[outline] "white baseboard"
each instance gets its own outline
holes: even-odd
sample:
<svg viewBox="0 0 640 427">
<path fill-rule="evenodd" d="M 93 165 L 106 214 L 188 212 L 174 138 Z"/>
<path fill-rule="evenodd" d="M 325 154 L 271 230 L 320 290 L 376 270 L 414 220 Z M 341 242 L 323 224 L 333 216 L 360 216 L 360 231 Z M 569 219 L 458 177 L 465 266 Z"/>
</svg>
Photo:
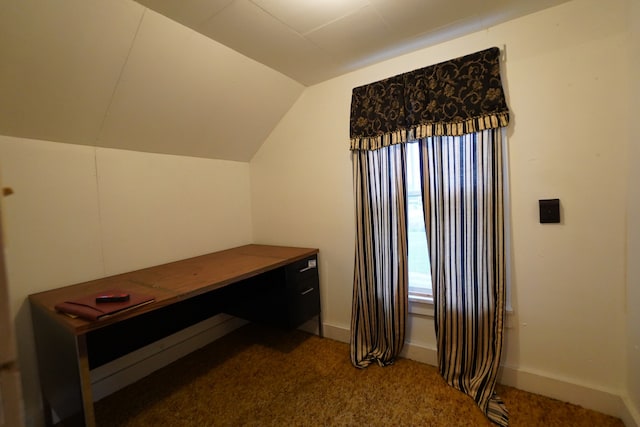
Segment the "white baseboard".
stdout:
<svg viewBox="0 0 640 427">
<path fill-rule="evenodd" d="M 638 418 L 634 415 L 629 401 L 618 394 L 611 392 L 581 385 L 549 376 L 534 373 L 518 368 L 502 366 L 498 375 L 498 383 L 519 389 L 577 405 L 622 419 L 626 427 L 639 427 Z M 437 349 L 429 348 L 410 344 L 406 344 L 400 356 L 436 366 L 437 362 Z"/>
<path fill-rule="evenodd" d="M 620 418 L 624 421 L 627 427 L 638 427 L 633 418 L 622 396 L 614 392 L 583 385 L 539 373 L 530 372 L 524 369 L 505 366 L 502 366 L 498 379 L 500 383 L 526 391 L 546 396 Z"/>
<path fill-rule="evenodd" d="M 435 349 L 423 346 L 409 344 L 407 343 L 404 347 L 402 351 L 400 356 L 404 358 L 413 360 L 417 361 L 434 366 L 437 366 L 437 352 Z"/>
<path fill-rule="evenodd" d="M 518 368 L 502 366 L 498 378 L 498 383 L 577 405 L 606 414 L 621 418 L 626 427 L 640 427 L 640 419 L 638 412 L 629 399 L 616 393 L 573 383 L 566 380 L 554 378 L 547 375 L 531 372 Z M 437 365 L 437 349 L 414 344 L 406 343 L 401 353 L 402 357 L 435 366 Z M 324 324 L 325 336 L 343 342 L 350 342 L 350 332 L 348 328 Z"/>
<path fill-rule="evenodd" d="M 628 396 L 623 396 L 622 400 L 626 406 L 627 414 L 626 416 L 621 416 L 621 418 L 627 427 L 640 427 L 640 408 L 635 405 Z"/>
<path fill-rule="evenodd" d="M 350 329 L 343 326 L 335 325 L 324 322 L 323 327 L 324 337 L 331 339 L 341 342 L 348 343 L 350 342 Z"/>
<path fill-rule="evenodd" d="M 157 370 L 212 342 L 247 323 L 246 321 L 224 314 L 220 314 L 167 337 L 90 371 L 91 376 L 93 400 L 97 401 L 139 380 Z"/>
</svg>

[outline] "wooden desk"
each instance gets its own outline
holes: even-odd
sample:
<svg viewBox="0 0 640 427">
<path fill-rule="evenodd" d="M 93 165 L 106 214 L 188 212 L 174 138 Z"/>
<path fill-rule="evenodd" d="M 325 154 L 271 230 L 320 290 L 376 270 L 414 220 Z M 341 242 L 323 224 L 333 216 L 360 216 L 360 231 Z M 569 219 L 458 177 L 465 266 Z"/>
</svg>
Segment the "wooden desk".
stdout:
<svg viewBox="0 0 640 427">
<path fill-rule="evenodd" d="M 121 356 L 219 313 L 224 312 L 252 320 L 271 323 L 287 327 L 296 327 L 317 315 L 321 336 L 322 332 L 320 313 L 317 249 L 258 245 L 249 245 L 153 267 L 30 295 L 31 308 L 46 421 L 51 424 L 53 410 L 66 424 L 95 426 L 90 377 L 90 370 Z M 153 295 L 156 299 L 153 303 L 97 321 L 74 319 L 55 311 L 54 304 L 113 288 L 123 289 L 130 292 Z"/>
</svg>

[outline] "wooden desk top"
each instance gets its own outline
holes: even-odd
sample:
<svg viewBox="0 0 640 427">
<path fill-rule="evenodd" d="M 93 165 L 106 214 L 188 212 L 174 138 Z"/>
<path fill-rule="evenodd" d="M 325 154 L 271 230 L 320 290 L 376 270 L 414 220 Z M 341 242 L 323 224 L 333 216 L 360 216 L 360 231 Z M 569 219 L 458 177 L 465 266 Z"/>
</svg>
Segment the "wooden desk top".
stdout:
<svg viewBox="0 0 640 427">
<path fill-rule="evenodd" d="M 32 307 L 41 309 L 76 335 L 81 335 L 93 330 L 163 307 L 187 298 L 211 291 L 283 266 L 318 253 L 319 249 L 260 245 L 252 244 L 235 248 L 99 279 L 29 295 Z M 155 299 L 153 303 L 110 317 L 94 321 L 73 318 L 55 311 L 54 306 L 58 303 L 114 288 L 141 294 L 153 295 Z"/>
</svg>

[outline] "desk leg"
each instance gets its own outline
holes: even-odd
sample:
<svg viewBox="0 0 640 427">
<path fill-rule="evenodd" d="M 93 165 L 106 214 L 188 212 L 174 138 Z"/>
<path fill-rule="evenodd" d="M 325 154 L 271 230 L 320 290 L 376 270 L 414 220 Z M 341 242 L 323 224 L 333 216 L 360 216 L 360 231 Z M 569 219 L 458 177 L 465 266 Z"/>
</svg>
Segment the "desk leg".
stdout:
<svg viewBox="0 0 640 427">
<path fill-rule="evenodd" d="M 53 426 L 52 409 L 46 397 L 43 393 L 42 396 L 43 403 L 44 417 L 44 425 L 47 427 L 51 427 Z"/>
<path fill-rule="evenodd" d="M 323 329 L 322 315 L 320 312 L 318 315 L 318 334 L 320 338 L 324 338 Z"/>
<path fill-rule="evenodd" d="M 84 414 L 85 426 L 90 427 L 95 427 L 95 418 L 91 386 L 90 373 L 86 340 L 86 335 L 77 337 L 78 363 L 83 410 Z"/>
<path fill-rule="evenodd" d="M 32 306 L 32 314 L 41 386 L 45 410 L 45 419 L 50 420 L 52 411 L 67 425 L 75 425 L 91 427 L 95 425 L 86 342 L 85 336 L 76 336 L 52 319 L 49 313 L 45 313 L 37 307 Z"/>
</svg>

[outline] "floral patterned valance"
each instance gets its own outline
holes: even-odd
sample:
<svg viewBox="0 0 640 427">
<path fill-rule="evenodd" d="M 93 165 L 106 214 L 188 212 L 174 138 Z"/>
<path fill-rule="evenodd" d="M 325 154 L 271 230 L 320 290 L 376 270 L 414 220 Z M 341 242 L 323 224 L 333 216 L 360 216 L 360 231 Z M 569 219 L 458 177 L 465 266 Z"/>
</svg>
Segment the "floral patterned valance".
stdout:
<svg viewBox="0 0 640 427">
<path fill-rule="evenodd" d="M 509 114 L 505 99 L 500 76 L 500 52 L 497 46 L 489 49 L 431 66 L 416 70 L 353 89 L 351 108 L 351 150 L 373 150 L 385 146 L 431 136 L 448 135 L 457 136 L 482 130 L 508 126 Z"/>
</svg>

